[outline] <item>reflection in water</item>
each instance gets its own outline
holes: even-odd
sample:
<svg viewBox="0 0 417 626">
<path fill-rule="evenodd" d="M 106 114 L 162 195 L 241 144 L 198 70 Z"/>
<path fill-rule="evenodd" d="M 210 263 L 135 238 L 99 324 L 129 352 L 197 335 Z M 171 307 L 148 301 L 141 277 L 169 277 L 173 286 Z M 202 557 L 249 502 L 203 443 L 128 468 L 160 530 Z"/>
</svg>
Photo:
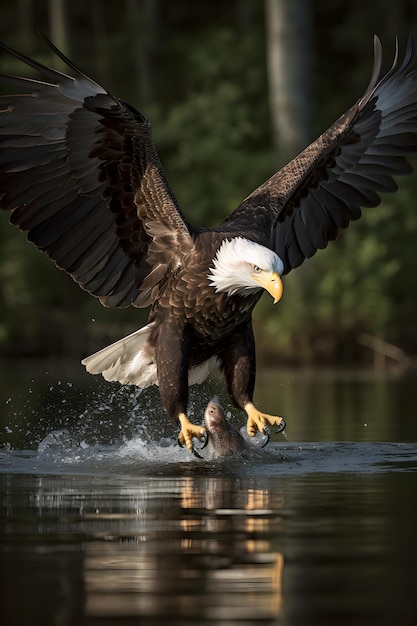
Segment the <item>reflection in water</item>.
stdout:
<svg viewBox="0 0 417 626">
<path fill-rule="evenodd" d="M 182 492 L 167 502 L 165 489 L 163 505 L 146 507 L 142 513 L 131 513 L 129 521 L 124 520 L 122 545 L 91 543 L 87 546 L 85 568 L 88 615 L 98 616 L 113 615 L 184 616 L 199 619 L 243 619 L 247 622 L 274 617 L 278 614 L 281 602 L 282 555 L 273 552 L 269 541 L 263 538 L 272 525 L 265 512 L 265 493 L 258 491 L 250 495 L 263 506 L 259 509 L 254 506 L 254 502 L 242 501 L 238 508 L 230 508 L 230 490 L 220 481 L 212 478 L 196 488 L 192 479 L 188 478 L 173 488 Z"/>
<path fill-rule="evenodd" d="M 2 624 L 41 626 L 144 625 L 167 624 L 175 626 L 211 624 L 233 626 L 267 624 L 323 626 L 384 626 L 416 624 L 415 573 L 417 566 L 417 542 L 415 533 L 417 472 L 359 475 L 321 474 L 248 478 L 202 475 L 202 466 L 196 464 L 172 467 L 173 476 L 136 476 L 131 473 L 124 477 L 0 475 L 2 499 L 0 560 Z"/>
<path fill-rule="evenodd" d="M 140 478 L 141 487 L 117 488 L 109 484 L 107 490 L 100 489 L 95 497 L 85 484 L 83 489 L 71 479 L 41 478 L 37 489 L 31 493 L 32 516 L 36 514 L 45 541 L 65 537 L 67 541 L 81 543 L 84 559 L 78 563 L 84 584 L 85 614 L 88 618 L 130 617 L 137 616 L 170 620 L 194 620 L 196 624 L 214 620 L 228 621 L 243 620 L 248 624 L 272 620 L 280 613 L 282 598 L 283 557 L 272 541 L 281 523 L 282 494 L 250 485 L 250 480 L 227 479 L 186 476 L 182 478 Z M 19 514 L 12 504 L 8 515 Z"/>
</svg>

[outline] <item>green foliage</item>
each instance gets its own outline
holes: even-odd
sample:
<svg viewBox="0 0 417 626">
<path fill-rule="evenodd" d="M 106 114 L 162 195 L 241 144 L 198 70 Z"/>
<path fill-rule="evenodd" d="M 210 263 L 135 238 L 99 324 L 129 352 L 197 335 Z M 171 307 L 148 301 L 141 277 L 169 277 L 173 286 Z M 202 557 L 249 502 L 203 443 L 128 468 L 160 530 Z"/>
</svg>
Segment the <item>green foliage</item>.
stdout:
<svg viewBox="0 0 417 626">
<path fill-rule="evenodd" d="M 269 147 L 267 98 L 259 99 L 259 94 L 266 92 L 266 78 L 261 58 L 250 66 L 247 61 L 259 55 L 259 45 L 252 33 L 239 45 L 239 33 L 228 29 L 212 29 L 200 40 L 196 42 L 182 69 L 183 79 L 187 81 L 188 86 L 185 98 L 166 112 L 159 111 L 154 115 L 155 138 L 169 178 L 180 202 L 191 222 L 202 225 L 215 225 L 240 203 L 246 195 L 272 173 L 273 154 Z"/>
</svg>

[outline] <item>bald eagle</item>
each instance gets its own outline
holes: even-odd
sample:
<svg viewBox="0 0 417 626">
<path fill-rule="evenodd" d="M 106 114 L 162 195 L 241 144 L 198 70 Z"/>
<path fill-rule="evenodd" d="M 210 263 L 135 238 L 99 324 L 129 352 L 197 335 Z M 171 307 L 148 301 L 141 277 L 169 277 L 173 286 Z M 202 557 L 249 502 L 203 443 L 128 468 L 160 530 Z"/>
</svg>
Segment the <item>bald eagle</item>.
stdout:
<svg viewBox="0 0 417 626">
<path fill-rule="evenodd" d="M 391 70 L 380 80 L 382 48 L 377 37 L 374 41 L 374 70 L 364 95 L 308 148 L 248 196 L 217 228 L 195 228 L 184 216 L 167 181 L 152 139 L 150 124 L 142 114 L 86 76 L 44 36 L 51 49 L 71 68 L 74 78 L 47 67 L 3 45 L 4 49 L 39 72 L 43 80 L 2 75 L 1 82 L 19 93 L 0 97 L 0 207 L 10 212 L 10 221 L 26 232 L 29 240 L 106 307 L 150 307 L 148 325 L 82 361 L 90 373 L 103 375 L 106 380 L 145 386 L 158 384 L 162 403 L 173 424 L 180 427 L 179 442 L 192 450 L 194 437 L 203 438 L 205 429 L 187 418 L 188 385 L 202 381 L 215 361 L 223 372 L 231 398 L 247 415 L 247 431 L 253 436 L 267 425 L 282 425 L 282 418 L 263 413 L 252 403 L 255 381 L 255 351 L 251 313 L 265 289 L 277 303 L 282 294 L 282 277 L 337 237 L 339 230 L 360 217 L 360 208 L 379 205 L 379 193 L 398 189 L 392 177 L 412 172 L 406 157 L 417 150 L 417 109 L 416 48 L 410 36 L 402 65 L 398 65 L 398 45 Z"/>
</svg>

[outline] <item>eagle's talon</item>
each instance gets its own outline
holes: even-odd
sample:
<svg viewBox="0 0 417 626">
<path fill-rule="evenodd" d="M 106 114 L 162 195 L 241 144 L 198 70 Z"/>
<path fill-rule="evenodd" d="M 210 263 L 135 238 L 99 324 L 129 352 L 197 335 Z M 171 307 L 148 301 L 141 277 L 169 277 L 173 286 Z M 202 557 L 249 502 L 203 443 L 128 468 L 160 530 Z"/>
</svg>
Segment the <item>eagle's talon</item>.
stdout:
<svg viewBox="0 0 417 626">
<path fill-rule="evenodd" d="M 247 425 L 247 431 L 250 437 L 254 437 L 257 431 L 264 432 L 267 424 L 272 426 L 276 424 L 279 428 L 277 432 L 281 432 L 286 426 L 286 422 L 280 417 L 267 414 L 260 412 L 252 403 L 248 403 L 245 407 L 245 410 L 248 416 Z"/>
<path fill-rule="evenodd" d="M 202 456 L 198 453 L 194 447 L 191 448 L 191 453 L 197 458 L 201 460 L 204 460 Z"/>
<path fill-rule="evenodd" d="M 207 430 L 204 430 L 204 431 L 203 435 L 204 439 L 203 443 L 201 447 L 201 451 L 203 449 L 207 446 L 209 438 L 208 435 Z"/>
<path fill-rule="evenodd" d="M 262 431 L 266 438 L 265 442 L 263 444 L 262 442 L 261 448 L 263 448 L 269 443 L 270 439 L 270 432 L 268 428 L 264 427 Z M 278 430 L 277 432 L 279 432 Z"/>
<path fill-rule="evenodd" d="M 181 425 L 181 430 L 178 437 L 178 444 L 182 447 L 186 446 L 189 451 L 200 458 L 198 454 L 194 449 L 192 441 L 194 437 L 200 440 L 205 442 L 204 445 L 206 445 L 206 439 L 207 435 L 206 431 L 204 427 L 192 424 L 184 413 L 181 413 L 178 418 Z"/>
<path fill-rule="evenodd" d="M 185 447 L 187 447 L 193 455 L 199 459 L 202 459 L 203 461 L 203 457 L 197 452 L 193 446 L 192 445 L 190 449 L 186 444 L 184 439 L 184 441 L 181 440 L 180 435 L 177 440 L 178 445 L 182 448 Z M 206 444 L 205 442 L 204 445 L 203 444 L 202 449 Z"/>
<path fill-rule="evenodd" d="M 279 428 L 275 431 L 273 432 L 277 433 L 280 433 L 284 431 L 287 425 L 285 420 L 282 417 L 282 420 L 278 427 Z"/>
</svg>

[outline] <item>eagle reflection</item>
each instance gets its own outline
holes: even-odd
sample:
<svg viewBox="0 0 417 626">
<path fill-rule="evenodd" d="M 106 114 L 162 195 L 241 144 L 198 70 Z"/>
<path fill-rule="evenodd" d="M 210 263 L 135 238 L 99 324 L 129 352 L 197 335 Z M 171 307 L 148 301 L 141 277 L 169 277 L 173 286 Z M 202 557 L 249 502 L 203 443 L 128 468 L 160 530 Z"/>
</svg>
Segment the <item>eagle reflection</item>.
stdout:
<svg viewBox="0 0 417 626">
<path fill-rule="evenodd" d="M 282 581 L 284 557 L 277 547 L 277 532 L 281 524 L 282 494 L 247 486 L 241 479 L 185 477 L 181 479 L 147 479 L 144 488 L 134 489 L 120 501 L 120 508 L 98 509 L 90 515 L 84 513 L 84 524 L 90 528 L 89 539 L 84 545 L 85 554 L 84 571 L 87 615 L 92 618 L 115 617 L 137 617 L 170 620 L 193 619 L 200 624 L 215 620 L 244 619 L 246 624 L 277 618 L 282 608 Z"/>
</svg>

